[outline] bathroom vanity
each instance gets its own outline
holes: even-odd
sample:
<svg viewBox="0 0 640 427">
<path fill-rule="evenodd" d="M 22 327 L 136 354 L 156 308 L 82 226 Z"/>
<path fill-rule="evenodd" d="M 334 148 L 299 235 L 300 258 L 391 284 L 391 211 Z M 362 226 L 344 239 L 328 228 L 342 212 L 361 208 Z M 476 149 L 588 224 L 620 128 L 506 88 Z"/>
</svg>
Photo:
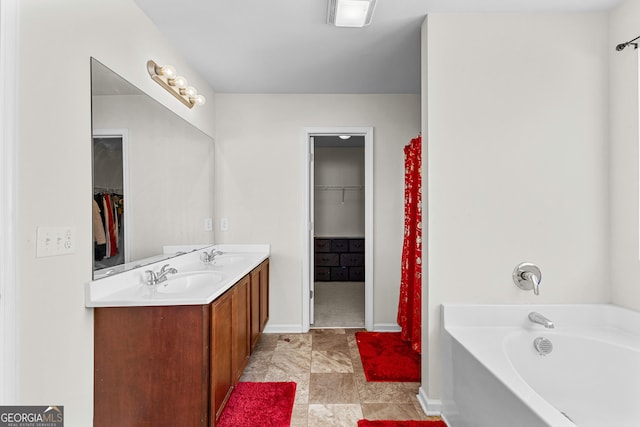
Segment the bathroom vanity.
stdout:
<svg viewBox="0 0 640 427">
<path fill-rule="evenodd" d="M 234 386 L 238 382 L 269 317 L 269 251 L 237 252 L 231 253 L 223 249 L 224 254 L 210 263 L 203 264 L 197 258 L 201 251 L 143 267 L 144 272 L 129 273 L 143 281 L 108 293 L 101 289 L 87 287 L 87 305 L 95 307 L 94 426 L 215 426 Z M 144 278 L 147 271 L 154 271 L 166 264 L 176 267 L 179 273 L 167 276 L 167 285 L 159 282 L 156 292 L 150 292 Z"/>
</svg>

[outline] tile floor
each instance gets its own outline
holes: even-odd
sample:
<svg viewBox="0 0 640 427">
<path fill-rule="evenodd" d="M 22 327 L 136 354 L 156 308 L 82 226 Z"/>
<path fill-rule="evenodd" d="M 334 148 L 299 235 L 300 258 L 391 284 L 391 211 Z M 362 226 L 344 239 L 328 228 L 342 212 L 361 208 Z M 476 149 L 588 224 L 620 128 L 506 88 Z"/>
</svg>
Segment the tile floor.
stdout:
<svg viewBox="0 0 640 427">
<path fill-rule="evenodd" d="M 354 334 L 359 329 L 314 329 L 304 334 L 264 334 L 251 357 L 241 381 L 295 381 L 297 385 L 291 427 L 325 427 L 329 426 L 344 427 L 357 426 L 358 419 L 417 420 L 430 419 L 424 415 L 416 396 L 420 383 L 366 382 Z"/>
</svg>

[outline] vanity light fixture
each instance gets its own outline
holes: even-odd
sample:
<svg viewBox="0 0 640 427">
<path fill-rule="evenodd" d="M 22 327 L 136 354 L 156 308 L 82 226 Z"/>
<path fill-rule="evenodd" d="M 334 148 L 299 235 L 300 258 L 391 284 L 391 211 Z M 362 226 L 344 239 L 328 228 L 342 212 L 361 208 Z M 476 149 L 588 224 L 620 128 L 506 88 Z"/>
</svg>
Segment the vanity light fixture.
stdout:
<svg viewBox="0 0 640 427">
<path fill-rule="evenodd" d="M 152 60 L 147 61 L 147 70 L 151 78 L 173 95 L 189 108 L 192 108 L 196 105 L 204 105 L 206 102 L 205 96 L 197 94 L 197 90 L 191 86 L 187 86 L 188 83 L 185 77 L 177 76 L 175 68 L 169 65 L 160 66 Z"/>
<path fill-rule="evenodd" d="M 328 0 L 328 6 L 327 23 L 342 27 L 363 27 L 370 24 L 375 6 L 376 0 Z"/>
</svg>

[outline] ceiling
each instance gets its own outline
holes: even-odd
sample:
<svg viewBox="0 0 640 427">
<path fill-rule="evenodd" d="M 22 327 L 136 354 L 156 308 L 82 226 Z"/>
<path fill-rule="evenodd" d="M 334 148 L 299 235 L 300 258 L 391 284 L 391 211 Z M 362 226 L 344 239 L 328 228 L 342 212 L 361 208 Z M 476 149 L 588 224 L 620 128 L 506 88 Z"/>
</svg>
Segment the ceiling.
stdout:
<svg viewBox="0 0 640 427">
<path fill-rule="evenodd" d="M 327 0 L 134 0 L 143 11 L 217 92 L 230 93 L 420 93 L 420 28 L 426 13 L 556 12 L 607 11 L 622 0 L 378 0 L 371 25 L 363 28 L 339 28 L 326 24 Z"/>
</svg>

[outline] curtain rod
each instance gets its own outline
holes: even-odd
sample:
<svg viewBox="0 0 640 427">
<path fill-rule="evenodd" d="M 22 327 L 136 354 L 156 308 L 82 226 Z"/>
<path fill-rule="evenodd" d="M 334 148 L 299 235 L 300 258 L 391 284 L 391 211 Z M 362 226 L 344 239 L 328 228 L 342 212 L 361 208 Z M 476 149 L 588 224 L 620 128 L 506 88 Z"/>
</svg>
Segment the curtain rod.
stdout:
<svg viewBox="0 0 640 427">
<path fill-rule="evenodd" d="M 634 43 L 636 40 L 640 39 L 640 36 L 636 37 L 636 38 L 624 43 L 618 44 L 616 47 L 616 51 L 621 51 L 625 49 L 628 45 L 633 45 L 635 50 L 639 49 L 638 48 L 638 43 Z"/>
</svg>

